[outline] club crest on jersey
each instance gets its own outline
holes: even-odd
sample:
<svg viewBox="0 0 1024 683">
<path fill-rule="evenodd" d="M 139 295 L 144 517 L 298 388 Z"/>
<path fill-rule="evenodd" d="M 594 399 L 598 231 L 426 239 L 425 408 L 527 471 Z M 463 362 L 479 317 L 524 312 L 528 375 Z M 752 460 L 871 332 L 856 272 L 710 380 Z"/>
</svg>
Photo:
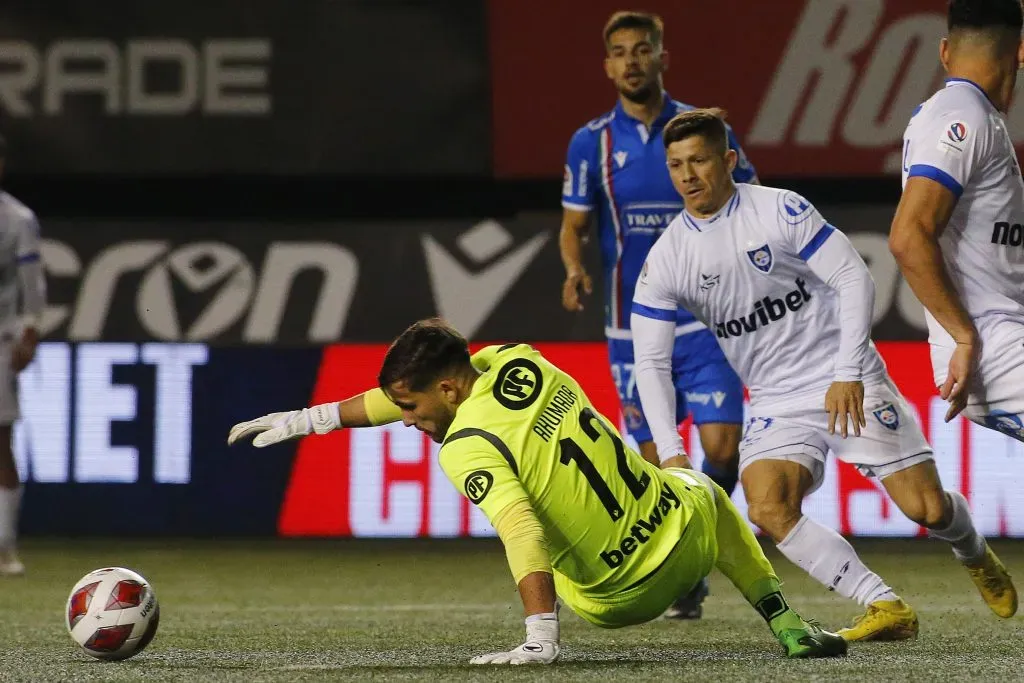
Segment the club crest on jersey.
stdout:
<svg viewBox="0 0 1024 683">
<path fill-rule="evenodd" d="M 899 428 L 899 414 L 892 403 L 888 403 L 873 411 L 873 414 L 882 426 L 890 430 L 895 431 Z"/>
<path fill-rule="evenodd" d="M 966 126 L 963 122 L 957 121 L 950 125 L 947 131 L 947 136 L 953 143 L 961 143 L 965 141 L 968 134 L 968 130 Z"/>
<path fill-rule="evenodd" d="M 498 373 L 491 393 L 500 405 L 510 410 L 520 410 L 528 408 L 538 399 L 541 394 L 543 386 L 543 377 L 537 364 L 527 358 L 518 358 L 506 363 Z"/>
<path fill-rule="evenodd" d="M 763 245 L 747 251 L 746 254 L 751 265 L 761 272 L 766 274 L 771 271 L 774 263 L 773 255 L 767 243 Z"/>
</svg>

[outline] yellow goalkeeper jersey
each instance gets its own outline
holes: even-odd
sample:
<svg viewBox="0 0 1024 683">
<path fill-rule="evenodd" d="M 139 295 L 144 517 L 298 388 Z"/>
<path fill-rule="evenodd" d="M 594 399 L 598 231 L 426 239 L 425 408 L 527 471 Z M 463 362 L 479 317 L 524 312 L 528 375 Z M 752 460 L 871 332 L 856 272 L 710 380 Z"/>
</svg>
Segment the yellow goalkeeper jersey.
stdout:
<svg viewBox="0 0 1024 683">
<path fill-rule="evenodd" d="M 684 483 L 666 474 L 624 444 L 616 427 L 595 410 L 577 382 L 526 343 L 487 347 L 473 355 L 473 363 L 482 373 L 473 386 L 471 394 L 459 407 L 440 451 L 440 465 L 454 485 L 493 521 L 506 506 L 527 499 L 546 533 L 553 569 L 583 589 L 610 594 L 630 586 L 657 569 L 678 542 L 692 514 L 692 503 L 681 493 Z"/>
</svg>

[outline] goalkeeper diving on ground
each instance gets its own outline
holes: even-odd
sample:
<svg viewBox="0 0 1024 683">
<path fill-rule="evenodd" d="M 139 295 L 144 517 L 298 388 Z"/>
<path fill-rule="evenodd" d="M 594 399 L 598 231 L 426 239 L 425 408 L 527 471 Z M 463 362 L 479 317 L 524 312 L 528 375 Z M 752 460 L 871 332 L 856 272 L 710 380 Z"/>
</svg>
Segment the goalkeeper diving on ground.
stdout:
<svg viewBox="0 0 1024 683">
<path fill-rule="evenodd" d="M 659 469 L 624 444 L 613 423 L 595 411 L 579 384 L 526 343 L 487 347 L 471 356 L 465 337 L 439 319 L 415 322 L 390 345 L 378 376 L 379 387 L 342 401 L 267 415 L 233 426 L 228 437 L 229 445 L 252 435 L 257 448 L 308 435 L 402 421 L 443 444 L 438 456 L 441 467 L 456 488 L 485 513 L 501 539 L 524 606 L 526 641 L 514 649 L 473 657 L 474 664 L 548 664 L 558 660 L 560 648 L 557 598 L 588 622 L 609 629 L 650 622 L 717 567 L 730 580 L 766 622 L 790 658 L 842 656 L 848 651 L 845 640 L 801 618 L 787 603 L 778 578 L 752 532 L 725 492 L 701 472 L 681 468 Z"/>
</svg>

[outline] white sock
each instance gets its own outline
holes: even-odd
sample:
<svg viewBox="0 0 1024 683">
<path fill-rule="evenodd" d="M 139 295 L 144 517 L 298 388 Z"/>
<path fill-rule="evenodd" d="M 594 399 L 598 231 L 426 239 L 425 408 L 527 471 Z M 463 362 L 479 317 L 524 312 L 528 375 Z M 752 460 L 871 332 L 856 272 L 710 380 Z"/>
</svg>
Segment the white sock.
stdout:
<svg viewBox="0 0 1024 683">
<path fill-rule="evenodd" d="M 17 533 L 18 512 L 21 494 L 21 487 L 12 489 L 0 487 L 0 550 L 14 549 Z"/>
<path fill-rule="evenodd" d="M 835 591 L 866 606 L 880 600 L 894 600 L 898 599 L 889 586 L 876 574 L 868 569 L 858 557 L 853 547 L 839 533 L 804 516 L 777 547 L 789 560 L 804 570 L 831 591 Z"/>
<path fill-rule="evenodd" d="M 985 539 L 975 528 L 967 501 L 961 493 L 953 491 L 945 491 L 953 508 L 953 516 L 948 528 L 928 531 L 929 536 L 937 539 L 946 541 L 951 544 L 955 557 L 962 563 L 972 563 L 980 559 L 984 556 L 986 545 Z"/>
</svg>

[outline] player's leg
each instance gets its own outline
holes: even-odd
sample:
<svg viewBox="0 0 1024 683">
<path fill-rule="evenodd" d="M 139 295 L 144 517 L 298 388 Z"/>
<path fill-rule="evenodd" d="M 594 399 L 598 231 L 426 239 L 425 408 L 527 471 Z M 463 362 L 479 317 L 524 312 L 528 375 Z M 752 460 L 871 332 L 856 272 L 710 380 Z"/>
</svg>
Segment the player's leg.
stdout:
<svg viewBox="0 0 1024 683">
<path fill-rule="evenodd" d="M 697 425 L 704 456 L 701 471 L 706 474 L 729 495 L 731 496 L 739 480 L 738 469 L 738 448 L 742 433 L 742 423 L 707 422 Z M 742 399 L 739 407 L 742 412 Z"/>
<path fill-rule="evenodd" d="M 868 616 L 878 613 L 869 620 L 861 619 L 866 629 L 856 634 L 844 633 L 848 640 L 871 638 L 893 640 L 915 637 L 918 630 L 917 616 L 892 590 L 884 580 L 865 565 L 849 542 L 834 530 L 802 514 L 802 500 L 820 485 L 824 470 L 824 458 L 828 449 L 815 428 L 775 419 L 756 417 L 751 420 L 741 448 L 741 479 L 747 501 L 750 520 L 771 536 L 781 553 L 829 589 L 868 607 Z"/>
<path fill-rule="evenodd" d="M 683 470 L 673 470 L 669 472 L 684 481 L 698 482 L 710 491 L 713 508 L 709 523 L 696 514 L 691 524 L 702 522 L 714 527 L 715 544 L 717 548 L 716 566 L 733 584 L 764 619 L 791 657 L 830 656 L 846 653 L 845 641 L 806 622 L 791 608 L 782 591 L 779 579 L 752 531 L 726 492 L 706 475 Z"/>
<path fill-rule="evenodd" d="M 18 403 L 17 380 L 11 365 L 12 351 L 10 340 L 6 336 L 0 344 L 0 576 L 9 575 L 19 575 L 25 572 L 16 552 L 16 543 L 21 490 L 20 480 L 14 460 L 12 444 L 12 426 L 20 416 Z"/>
<path fill-rule="evenodd" d="M 686 351 L 691 356 L 681 360 L 685 368 L 679 372 L 679 388 L 686 398 L 689 412 L 698 428 L 704 456 L 701 470 L 731 496 L 738 481 L 739 449 L 744 418 L 743 387 L 741 380 L 722 355 L 714 337 L 709 333 L 696 345 L 700 353 L 696 355 L 693 349 Z"/>
<path fill-rule="evenodd" d="M 21 493 L 20 482 L 14 460 L 12 448 L 12 429 L 10 424 L 0 424 L 0 575 L 18 575 L 24 573 L 24 567 L 18 558 L 16 552 L 16 543 L 19 505 Z"/>
<path fill-rule="evenodd" d="M 839 458 L 856 465 L 863 472 L 880 480 L 895 503 L 909 519 L 929 529 L 930 536 L 950 542 L 957 558 L 965 565 L 989 607 L 999 616 L 1011 617 L 1017 609 L 1017 595 L 1010 577 L 1001 563 L 975 528 L 966 500 L 957 491 L 944 491 L 934 462 L 932 450 L 906 401 L 890 380 L 865 387 L 864 405 L 867 422 L 858 438 L 845 440 L 832 435 L 828 438 L 829 444 Z"/>
<path fill-rule="evenodd" d="M 995 614 L 1004 618 L 1012 617 L 1016 612 L 1018 603 L 1017 592 L 1005 567 L 975 527 L 966 499 L 959 492 L 943 490 L 934 461 L 929 460 L 889 474 L 880 474 L 881 482 L 894 502 L 907 517 L 929 530 L 929 536 L 950 543 L 955 557 L 964 565 L 985 601 Z"/>
<path fill-rule="evenodd" d="M 704 475 L 690 470 L 670 469 L 664 485 L 672 488 L 680 499 L 687 501 L 691 516 L 681 537 L 661 536 L 643 548 L 651 551 L 657 543 L 671 544 L 672 548 L 656 570 L 627 587 L 610 594 L 592 586 L 578 586 L 556 572 L 555 583 L 559 598 L 578 615 L 590 623 L 605 628 L 618 628 L 647 622 L 657 617 L 673 597 L 706 576 L 716 564 L 729 576 L 766 621 L 790 657 L 840 656 L 846 652 L 845 641 L 803 621 L 789 606 L 782 594 L 778 579 L 749 528 L 724 492 Z"/>
</svg>

